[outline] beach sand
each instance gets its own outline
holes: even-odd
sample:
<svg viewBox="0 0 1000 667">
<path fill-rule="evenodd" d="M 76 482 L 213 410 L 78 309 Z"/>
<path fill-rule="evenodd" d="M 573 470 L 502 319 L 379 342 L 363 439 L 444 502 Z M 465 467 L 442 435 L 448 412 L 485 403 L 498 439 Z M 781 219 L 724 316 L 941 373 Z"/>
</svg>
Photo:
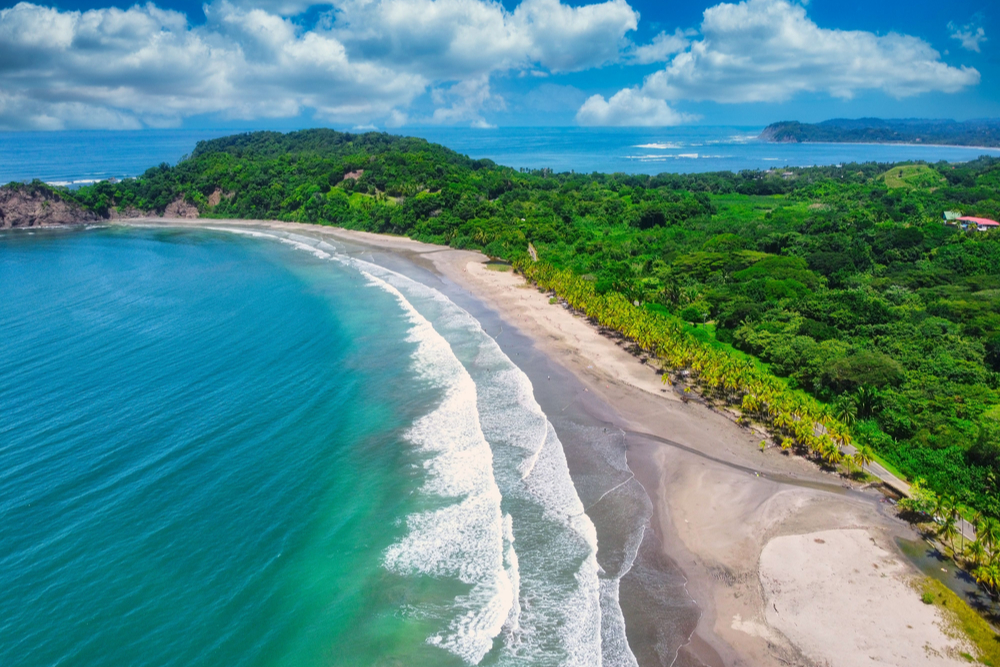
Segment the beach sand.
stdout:
<svg viewBox="0 0 1000 667">
<path fill-rule="evenodd" d="M 308 225 L 248 221 L 156 220 L 155 224 L 266 227 L 313 236 L 331 235 L 344 241 L 400 255 L 449 282 L 496 313 L 502 323 L 528 338 L 537 350 L 576 377 L 587 395 L 580 404 L 623 431 L 628 465 L 653 504 L 649 525 L 632 570 L 622 578 L 620 598 L 630 645 L 641 665 L 739 666 L 820 665 L 967 665 L 958 653 L 969 649 L 954 638 L 933 606 L 924 605 L 912 583 L 918 573 L 895 548 L 894 536 L 915 537 L 906 524 L 891 516 L 877 491 L 857 489 L 802 458 L 787 455 L 774 448 L 759 452 L 760 436 L 696 401 L 682 401 L 652 368 L 625 350 L 621 341 L 601 334 L 589 321 L 558 304 L 511 272 L 489 270 L 481 253 L 448 249 L 401 238 Z M 684 572 L 686 592 L 702 611 L 688 640 L 679 650 L 664 651 L 663 605 L 650 604 L 655 578 L 647 575 L 668 564 Z"/>
</svg>

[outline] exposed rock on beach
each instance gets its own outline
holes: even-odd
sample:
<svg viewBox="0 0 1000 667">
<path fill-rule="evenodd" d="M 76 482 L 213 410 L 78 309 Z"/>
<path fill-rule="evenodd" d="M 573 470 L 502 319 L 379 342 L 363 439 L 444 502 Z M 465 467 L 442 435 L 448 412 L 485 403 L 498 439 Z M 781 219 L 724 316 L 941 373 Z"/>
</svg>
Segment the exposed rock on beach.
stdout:
<svg viewBox="0 0 1000 667">
<path fill-rule="evenodd" d="M 159 217 L 155 211 L 146 211 L 131 207 L 110 206 L 105 217 L 85 208 L 64 193 L 43 183 L 35 182 L 28 184 L 14 183 L 0 187 L 0 229 L 57 225 L 85 224 L 105 220 L 137 219 Z M 200 217 L 197 206 L 179 197 L 167 205 L 162 215 L 169 218 L 194 219 Z M 224 197 L 229 198 L 233 195 L 219 190 L 210 197 L 209 205 L 215 206 Z"/>
<path fill-rule="evenodd" d="M 65 198 L 57 191 L 43 184 L 33 183 L 31 184 L 13 184 L 0 187 L 0 228 L 30 227 L 86 223 L 100 220 L 99 216 L 84 209 L 74 201 Z"/>
</svg>

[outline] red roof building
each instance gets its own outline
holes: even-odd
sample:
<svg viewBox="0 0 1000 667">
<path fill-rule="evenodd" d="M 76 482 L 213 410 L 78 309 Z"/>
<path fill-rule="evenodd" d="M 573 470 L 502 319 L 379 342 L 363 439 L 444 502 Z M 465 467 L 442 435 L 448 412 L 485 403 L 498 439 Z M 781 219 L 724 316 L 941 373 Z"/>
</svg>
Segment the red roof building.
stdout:
<svg viewBox="0 0 1000 667">
<path fill-rule="evenodd" d="M 963 229 L 967 229 L 971 225 L 975 225 L 981 232 L 991 228 L 1000 227 L 1000 222 L 989 219 L 970 216 L 963 216 L 957 219 Z"/>
</svg>

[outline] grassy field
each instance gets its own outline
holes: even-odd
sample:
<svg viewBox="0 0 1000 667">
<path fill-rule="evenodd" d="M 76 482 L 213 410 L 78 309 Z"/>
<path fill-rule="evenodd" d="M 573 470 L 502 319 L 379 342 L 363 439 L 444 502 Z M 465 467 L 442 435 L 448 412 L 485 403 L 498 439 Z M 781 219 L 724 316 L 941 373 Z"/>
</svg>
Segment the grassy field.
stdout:
<svg viewBox="0 0 1000 667">
<path fill-rule="evenodd" d="M 908 189 L 937 187 L 945 183 L 945 179 L 937 172 L 929 166 L 924 164 L 908 165 L 895 166 L 878 177 L 885 182 L 886 186 L 890 188 L 908 188 Z"/>
<path fill-rule="evenodd" d="M 958 636 L 968 637 L 973 646 L 976 655 L 964 655 L 968 660 L 995 667 L 1000 667 L 1000 637 L 987 622 L 956 594 L 936 579 L 928 577 L 920 582 L 921 599 L 927 604 L 933 604 L 942 609 L 951 626 L 952 631 Z"/>
</svg>

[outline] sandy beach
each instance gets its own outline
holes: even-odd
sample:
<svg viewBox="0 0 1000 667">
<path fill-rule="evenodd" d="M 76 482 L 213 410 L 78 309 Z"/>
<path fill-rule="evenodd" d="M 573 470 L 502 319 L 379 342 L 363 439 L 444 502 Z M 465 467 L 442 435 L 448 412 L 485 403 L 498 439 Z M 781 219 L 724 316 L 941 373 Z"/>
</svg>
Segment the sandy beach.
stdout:
<svg viewBox="0 0 1000 667">
<path fill-rule="evenodd" d="M 621 342 L 609 337 L 511 272 L 488 269 L 481 253 L 448 249 L 400 238 L 308 225 L 238 221 L 143 219 L 134 224 L 267 227 L 312 236 L 326 236 L 400 255 L 440 277 L 496 313 L 502 323 L 528 338 L 536 349 L 575 377 L 588 393 L 583 403 L 621 431 L 629 469 L 651 500 L 652 512 L 636 566 L 621 579 L 621 599 L 629 642 L 641 665 L 767 666 L 792 665 L 967 665 L 959 653 L 969 650 L 948 628 L 933 606 L 924 605 L 912 583 L 919 573 L 900 554 L 893 537 L 914 537 L 908 526 L 892 516 L 878 491 L 858 489 L 801 458 L 787 455 L 774 448 L 759 452 L 760 436 L 695 401 L 684 401 L 662 381 L 655 369 L 627 351 Z M 702 611 L 693 632 L 679 651 L 667 656 L 657 649 L 658 619 L 642 601 L 648 586 L 641 572 L 661 561 L 680 568 L 686 579 L 685 590 Z"/>
</svg>

